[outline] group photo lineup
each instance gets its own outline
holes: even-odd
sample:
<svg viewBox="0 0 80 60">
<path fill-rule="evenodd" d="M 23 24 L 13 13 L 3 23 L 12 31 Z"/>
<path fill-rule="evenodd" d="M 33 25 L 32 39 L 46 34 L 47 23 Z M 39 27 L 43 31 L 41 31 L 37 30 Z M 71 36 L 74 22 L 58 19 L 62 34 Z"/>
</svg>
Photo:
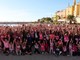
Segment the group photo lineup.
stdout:
<svg viewBox="0 0 80 60">
<path fill-rule="evenodd" d="M 0 0 L 0 60 L 80 60 L 80 0 L 59 0 L 61 1 L 55 0 L 22 0 Z"/>
</svg>

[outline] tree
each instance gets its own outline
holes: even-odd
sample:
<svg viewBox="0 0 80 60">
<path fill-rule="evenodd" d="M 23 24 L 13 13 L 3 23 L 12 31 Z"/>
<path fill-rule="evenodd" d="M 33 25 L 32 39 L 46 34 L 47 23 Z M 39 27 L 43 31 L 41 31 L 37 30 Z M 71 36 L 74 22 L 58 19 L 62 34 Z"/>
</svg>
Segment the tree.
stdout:
<svg viewBox="0 0 80 60">
<path fill-rule="evenodd" d="M 50 23 L 54 21 L 49 17 L 44 17 L 40 19 L 40 22 L 43 23 Z"/>
<path fill-rule="evenodd" d="M 74 16 L 72 15 L 68 15 L 67 18 L 68 19 L 70 24 L 72 24 L 72 22 L 76 23 L 76 20 Z"/>
<path fill-rule="evenodd" d="M 38 19 L 38 22 L 40 22 L 40 19 Z"/>
<path fill-rule="evenodd" d="M 59 15 L 55 15 L 53 18 L 54 22 L 52 23 L 56 24 L 60 23 L 58 21 L 61 17 Z"/>
</svg>

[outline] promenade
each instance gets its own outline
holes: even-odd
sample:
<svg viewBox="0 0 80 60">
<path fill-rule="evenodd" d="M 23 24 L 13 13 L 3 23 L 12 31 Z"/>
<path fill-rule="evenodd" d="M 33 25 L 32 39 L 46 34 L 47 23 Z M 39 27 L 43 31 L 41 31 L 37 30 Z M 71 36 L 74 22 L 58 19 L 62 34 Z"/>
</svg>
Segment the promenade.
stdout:
<svg viewBox="0 0 80 60">
<path fill-rule="evenodd" d="M 20 56 L 16 56 L 8 55 L 10 56 L 0 55 L 0 60 L 80 60 L 80 57 L 76 56 L 73 57 L 69 56 L 60 56 L 48 55 L 32 55 Z"/>
</svg>

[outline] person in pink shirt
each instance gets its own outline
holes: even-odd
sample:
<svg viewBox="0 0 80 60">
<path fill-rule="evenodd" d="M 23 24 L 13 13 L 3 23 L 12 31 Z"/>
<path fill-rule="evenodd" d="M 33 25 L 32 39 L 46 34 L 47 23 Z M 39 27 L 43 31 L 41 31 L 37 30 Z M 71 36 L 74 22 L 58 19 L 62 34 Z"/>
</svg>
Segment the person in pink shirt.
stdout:
<svg viewBox="0 0 80 60">
<path fill-rule="evenodd" d="M 42 43 L 40 44 L 41 48 L 41 53 L 44 54 L 45 52 L 45 43 Z"/>
<path fill-rule="evenodd" d="M 69 38 L 67 34 L 65 34 L 64 37 L 64 42 L 67 43 L 69 42 Z"/>
<path fill-rule="evenodd" d="M 50 53 L 53 53 L 54 50 L 53 49 L 54 47 L 53 40 L 50 40 Z"/>
<path fill-rule="evenodd" d="M 9 47 L 10 54 L 13 54 L 14 52 L 14 43 L 10 42 Z"/>
<path fill-rule="evenodd" d="M 65 46 L 62 47 L 63 51 L 63 56 L 66 56 L 67 54 L 67 47 Z"/>
<path fill-rule="evenodd" d="M 77 55 L 78 50 L 78 46 L 75 44 L 73 44 L 72 49 L 72 55 L 75 56 Z"/>
<path fill-rule="evenodd" d="M 39 38 L 42 43 L 43 40 L 43 35 L 40 31 L 39 36 Z"/>
<path fill-rule="evenodd" d="M 51 39 L 54 40 L 54 36 L 55 38 L 54 34 L 50 34 L 50 41 Z"/>
<path fill-rule="evenodd" d="M 17 55 L 21 55 L 21 48 L 20 43 L 17 43 L 16 46 L 16 53 Z"/>
<path fill-rule="evenodd" d="M 45 41 L 45 52 L 48 53 L 49 53 L 49 45 L 47 41 Z"/>
<path fill-rule="evenodd" d="M 9 54 L 9 42 L 5 37 L 4 41 L 2 38 L 2 41 L 4 45 L 4 52 L 7 54 Z"/>
</svg>

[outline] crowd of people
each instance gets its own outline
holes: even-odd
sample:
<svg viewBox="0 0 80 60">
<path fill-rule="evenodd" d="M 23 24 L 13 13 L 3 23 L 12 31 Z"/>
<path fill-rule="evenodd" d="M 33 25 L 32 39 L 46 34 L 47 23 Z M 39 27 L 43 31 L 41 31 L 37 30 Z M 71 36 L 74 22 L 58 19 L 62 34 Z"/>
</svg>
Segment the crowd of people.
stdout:
<svg viewBox="0 0 80 60">
<path fill-rule="evenodd" d="M 80 25 L 58 25 L 42 24 L 37 24 L 35 25 L 29 25 L 13 26 L 0 26 L 0 53 L 2 53 L 6 55 L 12 54 L 13 55 L 25 55 L 30 54 L 28 55 L 37 54 L 52 54 L 57 56 L 61 55 L 66 56 L 80 56 Z"/>
</svg>

